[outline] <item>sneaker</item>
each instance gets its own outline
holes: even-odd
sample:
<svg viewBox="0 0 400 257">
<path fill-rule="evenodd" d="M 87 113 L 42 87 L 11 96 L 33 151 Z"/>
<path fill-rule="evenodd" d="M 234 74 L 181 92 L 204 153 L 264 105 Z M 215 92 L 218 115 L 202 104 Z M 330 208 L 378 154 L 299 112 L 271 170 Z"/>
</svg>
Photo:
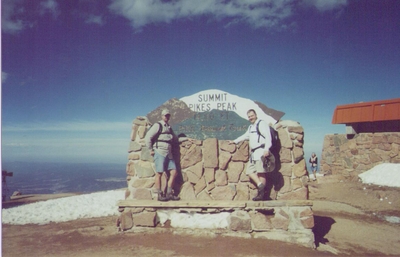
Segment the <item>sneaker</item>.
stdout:
<svg viewBox="0 0 400 257">
<path fill-rule="evenodd" d="M 160 201 L 168 201 L 168 197 L 163 195 L 163 193 L 159 193 L 158 196 L 157 200 Z"/>
<path fill-rule="evenodd" d="M 167 194 L 166 197 L 168 200 L 176 201 L 180 200 L 180 197 L 173 195 L 172 191 L 171 193 Z"/>
</svg>

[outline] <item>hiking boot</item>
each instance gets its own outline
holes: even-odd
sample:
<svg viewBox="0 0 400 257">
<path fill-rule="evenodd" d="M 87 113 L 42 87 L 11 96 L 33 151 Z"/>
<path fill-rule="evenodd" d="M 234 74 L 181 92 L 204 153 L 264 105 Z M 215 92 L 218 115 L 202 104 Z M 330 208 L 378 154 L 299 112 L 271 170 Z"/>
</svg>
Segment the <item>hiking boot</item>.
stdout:
<svg viewBox="0 0 400 257">
<path fill-rule="evenodd" d="M 180 197 L 176 196 L 171 192 L 172 193 L 167 193 L 166 198 L 169 200 L 176 201 L 180 200 Z"/>
<path fill-rule="evenodd" d="M 258 191 L 258 193 L 256 197 L 252 198 L 253 201 L 263 201 L 264 199 L 264 192 Z"/>
<path fill-rule="evenodd" d="M 161 192 L 157 194 L 159 195 L 158 196 L 157 200 L 160 201 L 168 201 L 168 197 L 163 195 L 163 193 Z"/>
<path fill-rule="evenodd" d="M 260 184 L 262 185 L 258 186 L 258 192 L 257 196 L 252 199 L 254 201 L 262 201 L 264 200 L 265 190 L 265 186 L 264 184 Z"/>
</svg>

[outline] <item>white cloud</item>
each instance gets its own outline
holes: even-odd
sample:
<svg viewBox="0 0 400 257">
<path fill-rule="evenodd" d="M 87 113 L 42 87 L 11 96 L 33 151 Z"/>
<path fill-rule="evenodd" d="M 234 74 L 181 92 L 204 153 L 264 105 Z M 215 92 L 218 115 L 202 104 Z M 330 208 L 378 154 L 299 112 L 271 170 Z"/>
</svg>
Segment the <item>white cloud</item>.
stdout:
<svg viewBox="0 0 400 257">
<path fill-rule="evenodd" d="M 31 5 L 30 0 L 2 0 L 1 13 L 1 20 L 2 32 L 13 34 L 17 33 L 21 31 L 28 26 L 32 26 L 33 22 L 29 20 L 29 12 L 35 12 L 36 8 Z M 46 0 L 39 3 L 39 11 L 40 15 L 47 13 L 51 13 L 55 19 L 58 16 L 60 12 L 58 7 L 58 3 L 54 0 Z M 28 4 L 29 10 L 24 7 L 25 4 Z"/>
<path fill-rule="evenodd" d="M 131 124 L 122 122 L 64 122 L 66 123 L 48 124 L 43 123 L 12 126 L 3 126 L 2 131 L 2 156 L 3 160 L 13 161 L 18 160 L 33 161 L 78 161 L 89 162 L 93 161 L 106 162 L 119 162 L 125 160 L 130 140 Z"/>
<path fill-rule="evenodd" d="M 286 19 L 292 16 L 297 6 L 303 2 L 296 0 L 232 0 L 228 1 L 216 0 L 181 0 L 171 1 L 155 0 L 151 1 L 145 0 L 113 0 L 109 7 L 112 12 L 121 15 L 130 20 L 132 25 L 136 30 L 148 24 L 165 22 L 168 23 L 174 20 L 180 19 L 197 17 L 206 15 L 213 19 L 227 19 L 227 25 L 242 22 L 244 22 L 256 28 L 264 27 L 265 28 L 273 28 L 278 29 L 291 26 L 285 23 Z M 321 11 L 338 8 L 347 5 L 347 0 L 303 0 L 307 6 L 314 6 Z"/>
<path fill-rule="evenodd" d="M 320 11 L 325 11 L 339 9 L 348 4 L 348 1 L 346 0 L 304 0 L 304 3 L 315 7 Z"/>
<path fill-rule="evenodd" d="M 40 4 L 40 14 L 43 15 L 43 14 L 48 13 L 52 14 L 54 18 L 58 17 L 59 13 L 58 7 L 58 3 L 54 0 L 45 0 L 47 1 L 42 1 Z"/>
<path fill-rule="evenodd" d="M 94 24 L 103 25 L 104 23 L 102 16 L 90 15 L 85 19 L 85 23 L 92 24 Z"/>
<path fill-rule="evenodd" d="M 20 137 L 7 138 L 2 144 L 2 160 L 15 161 L 21 160 L 28 161 L 49 161 L 56 162 L 60 161 L 99 162 L 122 162 L 127 158 L 130 138 L 123 135 L 116 138 L 111 138 L 106 135 L 98 135 L 93 138 L 89 138 L 84 135 L 70 135 L 66 136 L 61 133 L 57 137 L 49 138 L 44 135 L 40 136 L 30 136 L 22 138 Z"/>
<path fill-rule="evenodd" d="M 3 125 L 2 131 L 6 132 L 43 131 L 67 131 L 71 132 L 78 131 L 80 132 L 85 131 L 117 131 L 130 130 L 132 126 L 128 123 L 124 122 L 99 122 L 77 121 L 72 122 L 47 123 L 35 123 L 12 125 Z"/>
<path fill-rule="evenodd" d="M 20 5 L 22 2 L 22 0 L 2 0 L 1 5 L 1 23 L 2 31 L 6 33 L 16 33 L 20 31 L 24 28 L 24 23 L 21 16 L 23 15 L 24 11 L 24 10 Z"/>
</svg>

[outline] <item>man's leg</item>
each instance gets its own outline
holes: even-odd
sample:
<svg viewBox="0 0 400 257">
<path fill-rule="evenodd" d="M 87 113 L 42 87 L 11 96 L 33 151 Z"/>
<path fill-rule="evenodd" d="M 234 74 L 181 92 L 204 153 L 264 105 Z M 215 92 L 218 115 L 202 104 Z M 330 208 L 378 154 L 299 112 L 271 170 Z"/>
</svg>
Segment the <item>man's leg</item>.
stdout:
<svg viewBox="0 0 400 257">
<path fill-rule="evenodd" d="M 154 158 L 155 165 L 156 167 L 155 182 L 154 187 L 157 192 L 158 196 L 158 201 L 165 201 L 169 200 L 164 196 L 164 193 L 161 188 L 161 182 L 164 168 L 164 164 L 165 158 L 157 153 L 155 153 Z"/>
<path fill-rule="evenodd" d="M 174 195 L 173 192 L 173 188 L 175 179 L 177 175 L 177 173 L 176 169 L 171 169 L 173 170 L 170 170 L 169 178 L 167 184 L 167 191 L 166 196 L 168 200 L 172 200 L 175 201 L 180 200 L 180 197 Z"/>
<path fill-rule="evenodd" d="M 157 192 L 161 192 L 161 178 L 162 174 L 157 172 L 156 171 L 155 178 L 155 184 L 154 186 Z"/>
<path fill-rule="evenodd" d="M 170 170 L 170 174 L 167 185 L 168 185 L 168 188 L 173 188 L 176 176 L 177 176 L 177 171 L 175 169 L 171 169 L 173 170 Z"/>
<path fill-rule="evenodd" d="M 253 174 L 249 174 L 250 179 L 258 186 L 261 182 L 262 183 L 257 173 L 251 173 Z"/>
<path fill-rule="evenodd" d="M 252 200 L 256 201 L 260 201 L 264 200 L 265 191 L 266 179 L 266 174 L 264 173 L 251 173 L 253 174 L 249 174 L 250 179 L 257 185 L 258 192 L 257 196 L 252 199 Z"/>
<path fill-rule="evenodd" d="M 161 180 L 163 173 L 160 173 L 156 172 L 155 177 L 155 184 L 154 186 L 157 192 L 158 196 L 158 201 L 167 201 L 168 199 L 163 195 L 163 191 L 161 189 Z"/>
<path fill-rule="evenodd" d="M 179 197 L 174 195 L 173 192 L 173 187 L 177 176 L 177 172 L 176 165 L 174 159 L 169 159 L 168 164 L 169 177 L 167 183 L 167 192 L 166 196 L 168 200 L 171 200 L 176 201 L 181 199 Z"/>
</svg>

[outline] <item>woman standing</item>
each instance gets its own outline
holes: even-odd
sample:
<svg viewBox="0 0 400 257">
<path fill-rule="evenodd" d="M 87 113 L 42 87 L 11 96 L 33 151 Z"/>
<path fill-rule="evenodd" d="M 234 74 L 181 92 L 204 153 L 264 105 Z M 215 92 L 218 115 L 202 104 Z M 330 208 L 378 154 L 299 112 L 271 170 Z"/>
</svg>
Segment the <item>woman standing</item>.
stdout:
<svg viewBox="0 0 400 257">
<path fill-rule="evenodd" d="M 311 157 L 310 157 L 309 161 L 311 168 L 312 171 L 314 176 L 313 180 L 315 181 L 316 179 L 316 174 L 318 163 L 318 159 L 315 153 L 312 153 Z"/>
</svg>

